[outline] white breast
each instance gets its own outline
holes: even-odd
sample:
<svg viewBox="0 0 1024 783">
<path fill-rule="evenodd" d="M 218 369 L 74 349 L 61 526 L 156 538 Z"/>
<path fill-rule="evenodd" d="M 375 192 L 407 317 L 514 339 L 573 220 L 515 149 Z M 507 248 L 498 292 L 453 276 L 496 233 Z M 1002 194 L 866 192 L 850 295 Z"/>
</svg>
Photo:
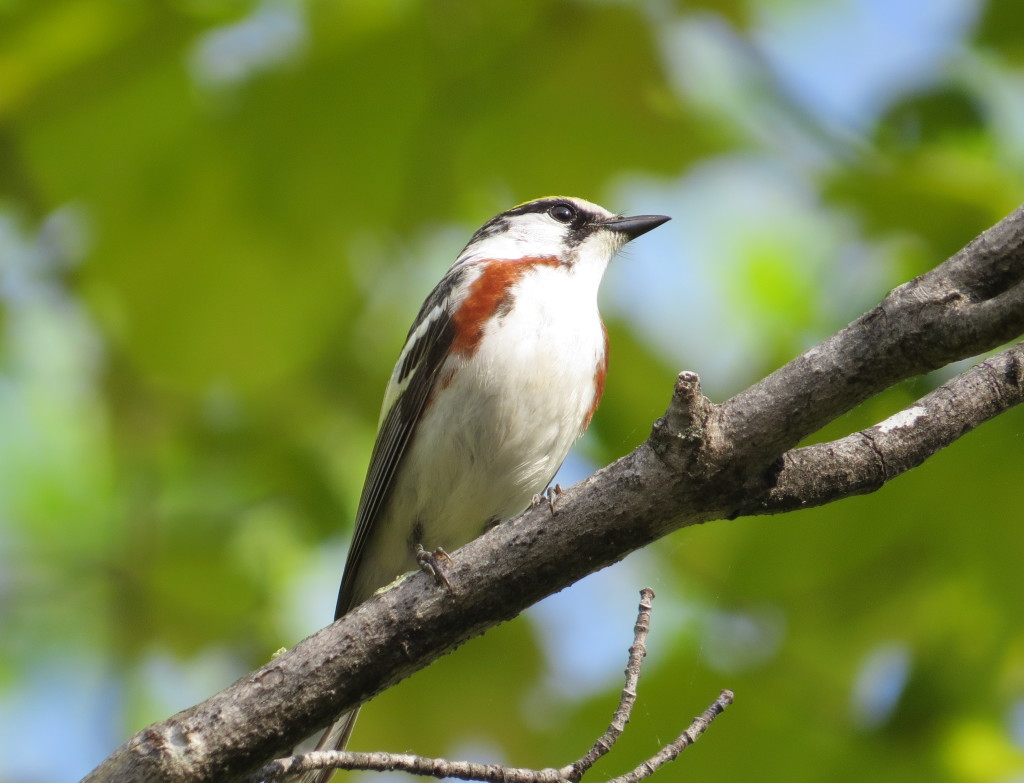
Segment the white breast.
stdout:
<svg viewBox="0 0 1024 783">
<path fill-rule="evenodd" d="M 410 546 L 421 542 L 428 550 L 440 546 L 451 551 L 480 534 L 490 522 L 513 517 L 547 486 L 580 433 L 595 400 L 595 373 L 605 354 L 605 339 L 595 297 L 602 270 L 578 265 L 571 268 L 542 266 L 529 271 L 516 283 L 511 311 L 490 323 L 470 361 L 458 360 L 458 368 L 449 385 L 435 395 L 406 455 L 390 503 L 363 561 L 377 565 L 387 579 L 415 567 Z"/>
</svg>

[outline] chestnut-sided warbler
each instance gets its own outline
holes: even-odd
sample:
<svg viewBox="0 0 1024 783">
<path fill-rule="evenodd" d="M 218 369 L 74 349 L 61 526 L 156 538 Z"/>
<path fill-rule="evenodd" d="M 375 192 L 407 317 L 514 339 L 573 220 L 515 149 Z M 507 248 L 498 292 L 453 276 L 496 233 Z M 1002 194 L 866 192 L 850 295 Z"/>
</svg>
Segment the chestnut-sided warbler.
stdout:
<svg viewBox="0 0 1024 783">
<path fill-rule="evenodd" d="M 453 551 L 497 523 L 519 514 L 548 486 L 572 445 L 588 426 L 602 394 L 607 366 L 607 335 L 596 304 L 599 284 L 611 257 L 629 241 L 670 220 L 660 215 L 621 217 L 580 198 L 550 197 L 524 203 L 492 218 L 478 230 L 422 306 L 410 330 L 387 387 L 336 608 L 336 619 L 406 571 L 415 569 L 426 551 L 440 548 Z M 324 735 L 317 748 L 345 747 L 358 710 L 345 713 Z M 307 783 L 325 781 L 332 769 L 305 775 Z"/>
</svg>

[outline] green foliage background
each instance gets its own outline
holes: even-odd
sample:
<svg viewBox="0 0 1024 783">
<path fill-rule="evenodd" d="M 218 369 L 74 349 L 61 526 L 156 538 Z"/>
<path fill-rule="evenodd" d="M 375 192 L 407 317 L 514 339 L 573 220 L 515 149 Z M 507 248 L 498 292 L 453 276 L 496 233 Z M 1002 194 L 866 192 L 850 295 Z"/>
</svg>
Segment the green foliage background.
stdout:
<svg viewBox="0 0 1024 783">
<path fill-rule="evenodd" d="M 133 731 L 213 692 L 328 621 L 384 385 L 416 307 L 476 225 L 511 204 L 548 193 L 580 194 L 621 211 L 664 211 L 677 219 L 618 262 L 606 286 L 613 356 L 605 402 L 579 452 L 594 467 L 624 454 L 645 437 L 681 368 L 698 370 L 715 399 L 725 398 L 847 322 L 893 286 L 937 263 L 1024 200 L 1024 8 L 1016 0 L 960 1 L 950 44 L 918 74 L 894 73 L 850 123 L 793 81 L 770 46 L 771 34 L 813 17 L 841 28 L 861 5 L 912 39 L 937 33 L 915 27 L 909 2 L 882 13 L 868 0 L 651 3 L 519 0 L 516 4 L 358 0 L 351 2 L 0 0 L 0 728 L 12 746 L 0 759 L 0 781 L 67 780 L 83 774 Z M 640 586 L 658 591 L 651 650 L 633 723 L 605 771 L 624 771 L 672 737 L 725 686 L 737 691 L 737 705 L 660 780 L 1012 780 L 1024 775 L 1024 586 L 1021 476 L 1024 415 L 1018 410 L 1000 418 L 875 495 L 785 517 L 720 522 L 681 532 L 468 646 L 381 697 L 363 713 L 354 747 L 471 756 L 521 765 L 556 766 L 582 753 L 610 717 Z M 829 427 L 828 438 L 880 421 L 950 374 L 904 384 Z M 718 216 L 694 246 L 685 207 Z M 821 61 L 837 78 L 871 52 Z M 613 663 L 590 673 L 587 652 L 610 649 Z M 763 185 L 774 177 L 793 186 L 787 194 Z"/>
</svg>

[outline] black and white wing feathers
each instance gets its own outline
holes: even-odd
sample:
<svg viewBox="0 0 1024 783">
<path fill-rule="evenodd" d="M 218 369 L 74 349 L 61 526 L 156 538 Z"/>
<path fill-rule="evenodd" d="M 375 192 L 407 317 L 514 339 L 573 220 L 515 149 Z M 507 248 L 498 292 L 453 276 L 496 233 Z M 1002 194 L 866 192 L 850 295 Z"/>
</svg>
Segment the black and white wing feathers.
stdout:
<svg viewBox="0 0 1024 783">
<path fill-rule="evenodd" d="M 465 270 L 457 268 L 448 273 L 426 299 L 408 335 L 405 347 L 387 388 L 382 416 L 357 512 L 355 530 L 340 588 L 335 619 L 346 613 L 353 605 L 356 579 L 362 556 L 373 528 L 388 502 L 397 475 L 422 413 L 432 394 L 455 337 L 455 331 L 449 302 L 450 294 Z"/>
</svg>

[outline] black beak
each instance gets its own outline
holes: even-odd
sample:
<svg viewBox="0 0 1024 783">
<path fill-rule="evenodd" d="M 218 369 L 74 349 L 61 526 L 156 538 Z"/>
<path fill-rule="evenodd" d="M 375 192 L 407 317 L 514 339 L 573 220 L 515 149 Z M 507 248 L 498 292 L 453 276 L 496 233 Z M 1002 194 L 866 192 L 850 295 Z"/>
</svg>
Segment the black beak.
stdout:
<svg viewBox="0 0 1024 783">
<path fill-rule="evenodd" d="M 631 240 L 635 239 L 670 220 L 670 217 L 661 215 L 643 215 L 628 217 L 618 217 L 610 219 L 602 223 L 603 227 L 611 231 L 624 234 Z"/>
</svg>

